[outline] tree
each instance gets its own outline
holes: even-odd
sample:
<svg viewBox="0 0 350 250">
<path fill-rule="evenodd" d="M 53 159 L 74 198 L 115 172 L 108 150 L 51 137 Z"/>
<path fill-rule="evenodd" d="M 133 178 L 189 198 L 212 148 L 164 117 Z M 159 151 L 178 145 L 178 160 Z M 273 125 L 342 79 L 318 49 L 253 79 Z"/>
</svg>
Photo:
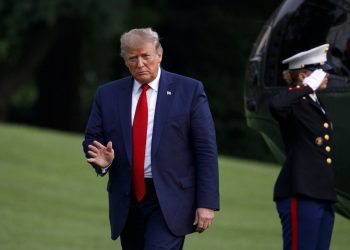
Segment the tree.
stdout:
<svg viewBox="0 0 350 250">
<path fill-rule="evenodd" d="M 90 0 L 80 1 L 58 0 L 24 0 L 20 1 L 2 0 L 0 4 L 0 27 L 3 32 L 0 35 L 0 120 L 7 120 L 11 98 L 21 86 L 33 82 L 37 93 L 36 103 L 30 103 L 36 111 L 30 120 L 35 124 L 70 130 L 79 128 L 79 109 L 80 101 L 79 97 L 80 87 L 85 75 L 99 75 L 98 69 L 110 64 L 111 57 L 106 51 L 110 52 L 111 45 L 114 41 L 115 35 L 124 30 L 123 21 L 128 8 L 128 0 L 105 0 L 101 2 Z M 90 48 L 94 48 L 99 51 L 91 53 Z M 20 110 L 24 104 L 16 107 Z M 100 54 L 105 56 L 102 61 Z M 100 66 L 94 67 L 94 63 Z"/>
</svg>

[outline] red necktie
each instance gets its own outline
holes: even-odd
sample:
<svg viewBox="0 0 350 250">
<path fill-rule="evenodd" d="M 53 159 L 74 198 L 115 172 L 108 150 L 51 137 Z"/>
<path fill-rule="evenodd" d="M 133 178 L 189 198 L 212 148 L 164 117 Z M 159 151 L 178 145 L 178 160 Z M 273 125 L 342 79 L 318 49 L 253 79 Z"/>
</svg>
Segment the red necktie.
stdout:
<svg viewBox="0 0 350 250">
<path fill-rule="evenodd" d="M 144 164 L 146 143 L 146 139 L 148 119 L 148 112 L 147 97 L 146 93 L 150 86 L 147 84 L 143 84 L 141 88 L 142 88 L 142 92 L 139 98 L 136 108 L 133 124 L 132 131 L 133 153 L 132 185 L 133 190 L 136 197 L 139 202 L 141 201 L 145 194 L 144 169 Z"/>
</svg>

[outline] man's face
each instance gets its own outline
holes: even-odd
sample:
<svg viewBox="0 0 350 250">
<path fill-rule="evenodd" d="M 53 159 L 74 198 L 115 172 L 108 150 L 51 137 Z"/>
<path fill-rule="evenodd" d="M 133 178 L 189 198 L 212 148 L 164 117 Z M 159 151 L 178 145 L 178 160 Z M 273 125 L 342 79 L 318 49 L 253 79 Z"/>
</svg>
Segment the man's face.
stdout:
<svg viewBox="0 0 350 250">
<path fill-rule="evenodd" d="M 154 44 L 150 43 L 146 43 L 138 48 L 132 49 L 127 52 L 124 58 L 124 61 L 134 79 L 143 84 L 149 83 L 155 79 L 158 73 L 160 63 L 162 59 L 162 55 L 157 54 Z"/>
</svg>

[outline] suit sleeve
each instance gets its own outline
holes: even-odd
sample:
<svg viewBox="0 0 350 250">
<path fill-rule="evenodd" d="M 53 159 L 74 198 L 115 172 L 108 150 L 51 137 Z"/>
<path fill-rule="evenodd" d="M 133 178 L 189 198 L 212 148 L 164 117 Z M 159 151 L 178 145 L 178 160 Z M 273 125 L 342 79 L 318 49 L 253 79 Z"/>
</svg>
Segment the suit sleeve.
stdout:
<svg viewBox="0 0 350 250">
<path fill-rule="evenodd" d="M 300 101 L 300 97 L 301 98 L 306 95 L 310 94 L 314 91 L 308 86 L 303 86 L 305 87 L 297 88 L 290 88 L 287 90 L 285 90 L 276 95 L 272 97 L 269 103 L 269 106 L 271 113 L 275 119 L 279 121 L 284 120 L 285 120 L 291 115 L 292 111 L 292 106 Z"/>
<path fill-rule="evenodd" d="M 91 143 L 95 140 L 105 145 L 106 143 L 104 137 L 103 128 L 102 117 L 101 100 L 99 88 L 96 93 L 91 112 L 88 121 L 85 131 L 85 138 L 82 144 L 83 144 L 83 148 L 85 155 L 86 158 L 89 158 L 88 151 L 88 145 L 93 144 Z M 100 167 L 96 166 L 93 164 L 90 165 L 96 170 L 97 175 L 104 176 L 107 172 L 102 171 Z"/>
<path fill-rule="evenodd" d="M 200 82 L 195 92 L 192 104 L 191 115 L 191 132 L 192 140 L 196 162 L 197 187 L 196 202 L 197 208 L 210 208 L 214 210 L 219 210 L 219 188 L 218 165 L 218 157 L 214 122 L 210 111 L 206 95 L 203 88 L 203 86 Z"/>
</svg>

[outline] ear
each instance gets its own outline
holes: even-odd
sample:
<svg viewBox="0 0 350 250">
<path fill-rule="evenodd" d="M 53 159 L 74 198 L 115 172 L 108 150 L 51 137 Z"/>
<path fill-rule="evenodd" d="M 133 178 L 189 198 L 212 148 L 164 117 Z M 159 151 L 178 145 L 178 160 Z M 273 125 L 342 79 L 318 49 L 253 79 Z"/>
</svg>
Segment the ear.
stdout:
<svg viewBox="0 0 350 250">
<path fill-rule="evenodd" d="M 125 57 L 123 59 L 125 66 L 129 68 L 129 64 L 128 66 L 127 61 Z"/>
<path fill-rule="evenodd" d="M 157 61 L 158 65 L 161 65 L 162 57 L 162 55 L 157 55 Z"/>
</svg>

